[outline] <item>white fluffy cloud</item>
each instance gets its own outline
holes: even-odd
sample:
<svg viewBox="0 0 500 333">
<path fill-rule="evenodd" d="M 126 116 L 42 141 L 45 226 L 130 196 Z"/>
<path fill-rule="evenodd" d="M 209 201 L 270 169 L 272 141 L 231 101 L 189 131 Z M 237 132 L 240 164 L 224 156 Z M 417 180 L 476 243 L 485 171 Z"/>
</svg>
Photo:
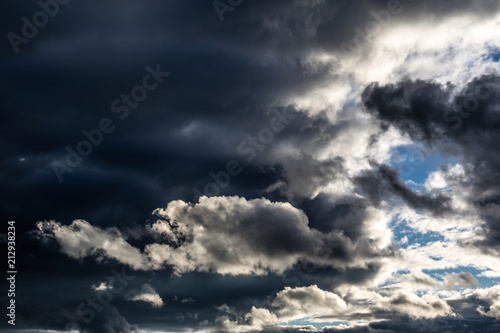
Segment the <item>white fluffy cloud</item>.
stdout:
<svg viewBox="0 0 500 333">
<path fill-rule="evenodd" d="M 265 318 L 276 318 L 282 323 L 300 319 L 306 319 L 310 322 L 325 322 L 346 321 L 352 324 L 360 323 L 366 320 L 385 318 L 389 319 L 396 315 L 402 315 L 417 319 L 427 319 L 451 316 L 455 316 L 451 307 L 443 300 L 436 296 L 429 294 L 418 296 L 414 293 L 404 288 L 384 288 L 377 291 L 351 286 L 339 289 L 338 293 L 323 290 L 314 285 L 313 286 L 292 288 L 288 287 L 277 293 L 270 306 L 270 313 Z M 255 308 L 245 316 L 250 317 L 256 312 Z M 257 309 L 263 312 L 268 309 Z M 267 324 L 273 322 L 268 319 Z"/>
<path fill-rule="evenodd" d="M 234 275 L 256 274 L 261 275 L 270 272 L 282 273 L 300 260 L 304 260 L 319 266 L 340 267 L 365 267 L 365 258 L 372 260 L 390 244 L 390 233 L 387 233 L 387 218 L 378 210 L 370 208 L 366 210 L 366 218 L 373 221 L 364 227 L 368 234 L 355 242 L 338 231 L 324 233 L 309 227 L 307 218 L 303 212 L 288 203 L 272 202 L 266 199 L 247 200 L 239 197 L 201 197 L 198 204 L 191 204 L 181 201 L 171 201 L 165 209 L 156 209 L 155 214 L 159 219 L 151 226 L 151 231 L 161 242 L 146 245 L 143 252 L 132 246 L 114 229 L 101 229 L 81 220 L 74 221 L 69 227 L 53 221 L 38 223 L 38 234 L 44 239 L 55 239 L 61 247 L 61 251 L 74 258 L 82 258 L 88 256 L 96 256 L 98 260 L 113 259 L 137 269 L 148 270 L 172 267 L 177 274 L 195 271 Z"/>
<path fill-rule="evenodd" d="M 217 317 L 215 321 L 218 327 L 224 331 L 231 332 L 246 332 L 263 330 L 278 324 L 278 319 L 276 315 L 272 313 L 267 309 L 253 307 L 243 318 L 236 318 L 232 319 L 227 315 L 221 315 Z M 226 305 L 222 305 L 219 309 L 233 315 L 236 314 Z"/>
<path fill-rule="evenodd" d="M 88 256 L 96 256 L 98 260 L 103 260 L 107 258 L 111 258 L 128 265 L 135 269 L 143 269 L 146 265 L 145 259 L 139 250 L 128 243 L 116 228 L 110 228 L 105 230 L 93 226 L 89 223 L 83 220 L 75 220 L 71 225 L 66 226 L 54 221 L 37 222 L 37 234 L 43 239 L 55 239 L 61 248 L 61 251 L 73 258 L 82 258 Z"/>
<path fill-rule="evenodd" d="M 133 292 L 128 295 L 127 295 L 126 299 L 132 301 L 140 301 L 145 302 L 150 304 L 154 307 L 162 307 L 164 304 L 162 299 L 152 286 L 148 284 L 144 284 L 141 288 L 140 291 Z"/>
<path fill-rule="evenodd" d="M 359 259 L 367 249 L 359 247 L 348 238 L 338 232 L 323 233 L 309 227 L 306 215 L 288 203 L 272 202 L 266 199 L 247 200 L 239 197 L 202 197 L 196 205 L 174 200 L 164 209 L 154 211 L 159 219 L 152 227 L 153 232 L 163 236 L 172 244 L 152 244 L 147 246 L 146 250 L 153 266 L 158 268 L 166 264 L 172 266 L 176 272 L 201 271 L 235 275 L 242 274 L 265 274 L 269 271 L 281 273 L 301 259 L 324 266 L 334 266 L 345 267 L 346 265 L 359 266 L 364 264 Z M 373 244 L 387 245 L 375 237 L 381 233 L 374 233 Z M 352 256 L 347 260 L 343 255 L 348 251 Z"/>
<path fill-rule="evenodd" d="M 480 299 L 488 303 L 489 309 L 488 309 L 483 306 L 479 306 L 476 311 L 485 316 L 492 317 L 496 319 L 500 319 L 500 286 L 497 285 L 491 288 L 476 291 L 474 294 Z"/>
<path fill-rule="evenodd" d="M 344 314 L 347 310 L 347 305 L 343 299 L 334 293 L 322 290 L 315 285 L 310 286 L 294 288 L 287 287 L 278 293 L 272 303 L 272 307 L 276 309 L 274 311 L 281 320 L 287 322 L 293 320 L 309 317 L 324 315 L 334 316 Z"/>
</svg>

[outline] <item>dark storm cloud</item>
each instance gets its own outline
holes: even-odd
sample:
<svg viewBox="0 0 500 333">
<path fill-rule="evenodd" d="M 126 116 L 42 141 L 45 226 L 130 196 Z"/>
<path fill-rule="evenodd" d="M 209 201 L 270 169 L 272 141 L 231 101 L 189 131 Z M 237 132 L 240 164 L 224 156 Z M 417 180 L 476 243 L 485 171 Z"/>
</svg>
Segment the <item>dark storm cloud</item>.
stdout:
<svg viewBox="0 0 500 333">
<path fill-rule="evenodd" d="M 403 133 L 408 134 L 413 140 L 421 140 L 427 142 L 438 139 L 447 125 L 443 121 L 443 113 L 446 109 L 448 99 L 451 93 L 452 86 L 443 86 L 437 83 L 418 80 L 416 81 L 405 81 L 398 84 L 392 84 L 380 87 L 377 83 L 373 83 L 366 87 L 362 96 L 364 104 L 369 111 L 374 113 L 384 122 L 395 126 Z"/>
<path fill-rule="evenodd" d="M 167 328 L 178 331 L 188 327 L 198 327 L 200 322 L 213 319 L 217 313 L 216 307 L 226 303 L 245 311 L 258 304 L 274 290 L 281 290 L 285 284 L 279 276 L 256 277 L 248 276 L 225 278 L 211 274 L 187 274 L 181 277 L 173 277 L 166 271 L 156 274 L 145 274 L 125 269 L 126 275 L 134 277 L 121 292 L 114 293 L 109 306 L 99 300 L 107 301 L 107 297 L 102 292 L 90 290 L 91 285 L 97 286 L 102 282 L 107 282 L 109 277 L 113 277 L 110 266 L 97 265 L 88 260 L 79 265 L 65 262 L 64 258 L 53 255 L 59 264 L 52 267 L 45 267 L 42 273 L 35 277 L 37 273 L 20 275 L 19 288 L 21 294 L 17 295 L 18 305 L 17 326 L 25 328 L 63 330 L 73 323 L 89 332 L 113 332 L 108 330 L 113 325 L 118 330 L 116 323 L 122 323 L 124 328 L 135 326 L 161 330 Z M 145 282 L 153 286 L 165 303 L 162 308 L 153 308 L 147 303 L 126 301 L 125 298 L 138 292 Z M 72 268 L 71 272 L 61 272 L 61 264 Z M 196 302 L 181 302 L 190 298 Z M 122 269 L 113 265 L 120 274 Z M 89 299 L 95 302 L 91 304 Z"/>
<path fill-rule="evenodd" d="M 267 52 L 265 47 L 246 44 L 253 29 L 229 22 L 226 29 L 216 20 L 211 3 L 192 5 L 167 5 L 157 2 L 147 7 L 130 2 L 121 3 L 119 10 L 112 10 L 112 5 L 96 3 L 91 6 L 72 2 L 60 8 L 60 12 L 17 57 L 8 57 L 2 69 L 5 80 L 2 87 L 9 99 L 4 99 L 2 140 L 7 143 L 2 149 L 5 188 L 9 195 L 2 198 L 7 204 L 6 218 L 28 220 L 54 218 L 70 221 L 77 215 L 99 224 L 111 222 L 108 210 L 113 209 L 115 220 L 132 218 L 137 221 L 145 220 L 148 212 L 172 199 L 192 197 L 191 185 L 232 158 L 238 143 L 243 139 L 242 130 L 248 133 L 260 129 L 267 121 L 268 103 L 282 91 L 301 90 L 318 80 L 319 76 L 305 77 L 301 65 L 295 61 L 262 65 L 252 56 Z M 50 163 L 66 158 L 66 145 L 75 149 L 78 142 L 86 138 L 80 132 L 96 128 L 103 117 L 110 118 L 117 127 L 72 173 L 65 173 L 63 184 L 58 184 Z M 145 73 L 144 67 L 160 63 L 162 70 L 171 72 L 171 76 L 122 122 L 110 109 L 111 102 L 140 82 Z M 234 147 L 228 147 L 229 153 L 220 150 L 221 137 L 227 142 L 234 141 Z M 30 210 L 17 207 L 22 197 L 34 205 Z M 175 134 L 197 123 L 193 133 L 181 136 Z M 32 7 L 19 9 L 19 13 L 30 13 L 39 9 L 33 1 Z M 134 29 L 130 28 L 125 18 L 134 19 Z M 15 27 L 19 23 L 10 16 L 8 21 Z M 111 175 L 109 170 L 116 170 L 117 165 L 121 174 Z M 204 24 L 209 28 L 201 31 L 195 27 Z M 36 196 L 36 200 L 26 199 L 27 193 Z M 185 17 L 180 29 L 178 17 Z M 264 4 L 262 16 L 270 9 Z M 246 13 L 245 23 L 253 22 Z M 83 201 L 87 207 L 78 207 Z M 215 131 L 220 137 L 214 139 Z"/>
<path fill-rule="evenodd" d="M 356 198 L 351 198 L 335 204 L 331 202 L 327 195 L 321 194 L 313 199 L 303 201 L 298 207 L 303 209 L 310 221 L 310 226 L 323 232 L 329 232 L 333 230 L 341 231 L 351 239 L 356 240 L 363 235 L 363 225 L 368 216 L 366 209 L 368 205 L 364 199 Z"/>
<path fill-rule="evenodd" d="M 304 261 L 298 263 L 291 269 L 283 273 L 283 278 L 284 286 L 298 287 L 305 286 L 309 286 L 315 284 L 322 289 L 327 290 L 331 290 L 342 285 L 347 281 L 352 285 L 363 285 L 376 278 L 383 266 L 383 264 L 375 256 L 374 260 L 366 264 L 366 267 L 360 268 L 354 268 L 340 269 L 320 267 Z"/>
<path fill-rule="evenodd" d="M 423 193 L 417 193 L 406 186 L 402 181 L 397 171 L 385 165 L 373 165 L 373 169 L 364 172 L 353 180 L 372 201 L 375 205 L 379 205 L 382 200 L 391 198 L 393 196 L 399 197 L 412 207 L 418 210 L 428 210 L 434 214 L 439 215 L 451 211 L 449 203 L 450 199 L 442 195 L 430 195 Z"/>
<path fill-rule="evenodd" d="M 240 142 L 269 124 L 269 113 L 284 94 L 303 92 L 328 80 L 326 67 L 311 75 L 299 56 L 315 51 L 327 50 L 338 52 L 342 42 L 350 41 L 357 35 L 353 28 L 372 20 L 369 11 L 386 9 L 387 1 L 368 2 L 332 1 L 308 3 L 301 1 L 245 1 L 220 22 L 211 1 L 150 2 L 124 1 L 70 1 L 25 45 L 15 54 L 6 36 L 8 32 L 21 33 L 24 15 L 29 21 L 40 8 L 37 1 L 7 1 L 2 2 L 0 14 L 2 41 L 0 139 L 0 178 L 2 209 L 1 220 L 17 220 L 19 253 L 23 260 L 24 276 L 19 279 L 19 321 L 28 328 L 63 329 L 67 320 L 74 320 L 90 332 L 132 331 L 136 322 L 148 327 L 195 328 L 200 321 L 213 319 L 216 306 L 226 303 L 249 308 L 254 299 L 266 297 L 273 289 L 282 289 L 285 282 L 276 276 L 224 278 L 192 273 L 181 281 L 165 279 L 156 289 L 169 305 L 168 309 L 152 313 L 151 307 L 118 299 L 90 324 L 80 323 L 71 311 L 87 296 L 89 286 L 108 274 L 110 266 L 122 267 L 111 260 L 96 264 L 86 258 L 78 262 L 58 254 L 55 247 L 44 248 L 22 233 L 32 230 L 36 221 L 55 219 L 66 225 L 78 217 L 102 227 L 119 225 L 122 231 L 145 224 L 153 210 L 174 199 L 193 200 L 192 188 L 211 171 L 221 170 L 229 159 L 244 159 L 236 150 Z M 266 169 L 271 153 L 265 151 L 245 167 L 242 175 L 231 180 L 226 195 L 243 195 L 248 198 L 258 197 L 268 186 L 293 174 L 309 180 L 302 192 L 310 195 L 313 185 L 320 185 L 322 176 L 330 179 L 343 170 L 342 161 L 336 159 L 320 162 L 304 155 L 288 161 L 289 165 Z M 363 223 L 368 203 L 354 200 L 334 206 L 323 197 L 304 203 L 312 227 L 324 232 L 344 232 L 347 238 L 368 243 L 363 237 Z M 278 134 L 271 145 L 287 142 L 298 147 L 317 149 L 327 144 L 344 127 L 331 125 L 323 115 L 308 116 L 292 108 L 297 119 Z M 88 157 L 59 183 L 50 163 L 66 158 L 66 145 L 74 147 L 83 139 L 82 130 L 97 128 L 102 118 L 110 118 L 116 127 Z M 142 82 L 147 67 L 158 64 L 171 75 L 122 121 L 111 109 L 112 102 Z M 430 1 L 415 3 L 403 2 L 402 20 L 424 13 L 441 17 L 458 13 L 472 12 L 482 16 L 493 14 L 499 6 L 497 2 L 454 1 L 445 5 Z M 319 278 L 306 272 L 300 283 L 313 283 L 318 279 L 326 285 L 337 285 L 346 279 L 360 284 L 374 276 L 380 267 L 376 261 L 366 268 L 341 271 L 318 269 Z M 141 249 L 152 239 L 142 235 L 128 236 L 128 242 Z M 401 188 L 399 193 L 406 200 L 425 207 L 429 203 Z M 176 304 L 172 296 L 195 299 L 196 303 Z M 337 255 L 349 259 L 352 254 L 339 244 Z M 149 283 L 149 275 L 141 275 L 136 284 Z M 491 167 L 478 167 L 477 172 L 489 173 Z M 303 184 L 291 184 L 294 195 Z M 166 268 L 161 273 L 170 278 L 172 271 Z M 377 257 L 367 245 L 366 253 Z"/>
<path fill-rule="evenodd" d="M 476 206 L 488 226 L 484 231 L 485 244 L 476 244 L 485 247 L 498 247 L 500 224 L 499 216 L 495 212 L 495 207 L 498 207 L 498 196 L 500 192 L 500 134 L 499 128 L 500 112 L 500 77 L 495 74 L 486 74 L 472 80 L 457 93 L 452 93 L 455 87 L 451 84 L 443 85 L 439 83 L 419 80 L 415 81 L 409 80 L 382 86 L 376 83 L 370 85 L 363 91 L 363 102 L 367 110 L 381 120 L 382 126 L 392 125 L 415 141 L 419 141 L 438 148 L 442 154 L 455 156 L 463 165 L 466 175 L 461 185 L 470 190 L 470 199 Z M 405 191 L 403 193 L 411 202 L 414 196 Z M 376 191 L 372 185 L 371 192 Z"/>
<path fill-rule="evenodd" d="M 117 308 L 123 309 L 123 298 L 125 294 L 138 286 L 134 282 L 140 283 L 144 278 L 128 271 L 113 270 L 108 267 L 98 267 L 89 262 L 78 265 L 70 264 L 73 268 L 67 272 L 61 271 L 61 267 L 69 267 L 64 258 L 52 253 L 53 265 L 44 264 L 33 258 L 25 260 L 27 266 L 23 276 L 19 275 L 17 282 L 17 327 L 41 329 L 46 328 L 65 330 L 77 327 L 88 332 L 107 332 L 130 331 L 132 327 Z M 99 285 L 99 281 L 105 281 L 120 275 L 126 283 L 115 283 L 115 287 L 121 287 L 121 292 L 113 292 L 111 296 L 100 295 L 92 290 L 91 284 Z M 44 252 L 41 248 L 38 252 Z M 61 279 L 62 273 L 65 279 Z M 37 269 L 32 269 L 38 265 Z"/>
<path fill-rule="evenodd" d="M 289 61 L 274 60 L 267 65 L 260 61 L 278 42 L 299 50 L 312 49 L 348 40 L 355 22 L 367 19 L 368 8 L 354 6 L 347 2 L 329 2 L 312 5 L 284 2 L 256 2 L 239 6 L 223 24 L 219 22 L 211 3 L 168 4 L 153 2 L 146 7 L 133 2 L 121 2 L 119 9 L 108 3 L 81 3 L 73 1 L 61 7 L 59 12 L 17 56 L 8 56 L 1 70 L 5 80 L 2 89 L 8 98 L 4 99 L 2 140 L 7 143 L 2 149 L 5 189 L 11 194 L 2 198 L 9 208 L 5 213 L 8 218 L 28 219 L 55 218 L 70 221 L 77 216 L 89 219 L 97 214 L 98 206 L 118 207 L 115 219 L 126 219 L 132 215 L 137 222 L 146 219 L 149 211 L 176 197 L 187 199 L 192 197 L 191 185 L 212 170 L 208 162 L 223 166 L 231 157 L 221 152 L 218 142 L 200 152 L 200 142 L 210 144 L 214 132 L 224 133 L 225 138 L 235 138 L 235 145 L 245 138 L 237 135 L 243 129 L 250 133 L 261 128 L 269 120 L 265 117 L 270 102 L 282 92 L 302 91 L 323 79 L 321 74 L 305 75 L 300 61 L 291 52 Z M 116 128 L 72 174 L 64 173 L 64 183 L 59 185 L 50 165 L 53 161 L 66 158 L 66 145 L 74 147 L 84 137 L 80 131 L 96 128 L 103 117 L 111 118 Z M 145 73 L 144 67 L 157 64 L 172 75 L 121 123 L 110 109 L 111 102 L 140 82 Z M 20 29 L 21 17 L 36 12 L 39 7 L 34 0 L 30 5 L 8 2 L 3 5 L 13 11 L 1 22 L 4 32 Z M 96 181 L 88 181 L 94 177 L 108 177 L 110 169 L 120 164 L 123 174 L 119 178 L 121 183 L 107 194 Z M 190 142 L 168 134 L 189 127 L 195 120 L 199 121 L 199 141 Z M 17 204 L 26 193 L 36 196 L 32 209 L 20 209 Z M 144 205 L 136 209 L 128 204 L 130 197 L 138 198 L 132 193 L 140 193 Z M 102 212 L 93 223 L 106 223 L 110 213 Z M 313 121 L 310 134 L 317 132 L 322 123 Z M 72 203 L 86 201 L 91 207 L 79 208 Z M 301 16 L 304 11 L 311 11 L 311 18 L 305 22 Z M 279 22 L 279 28 L 275 28 L 263 22 Z M 52 207 L 69 207 L 66 214 Z M 207 160 L 199 161 L 201 154 L 206 154 Z M 214 156 L 223 155 L 217 164 Z M 295 141 L 304 141 L 302 136 Z"/>
<path fill-rule="evenodd" d="M 497 107 L 500 96 L 500 77 L 495 74 L 486 74 L 472 80 L 457 93 L 453 94 L 454 86 L 449 83 L 445 85 L 432 81 L 418 80 L 414 81 L 408 80 L 392 84 L 381 86 L 377 83 L 373 83 L 366 87 L 362 95 L 363 103 L 369 112 L 375 115 L 386 124 L 393 125 L 403 133 L 408 134 L 413 140 L 422 141 L 431 144 L 446 142 L 452 140 L 460 145 L 465 149 L 484 144 L 495 147 L 496 143 L 494 139 L 497 134 L 495 130 L 496 122 L 499 118 L 499 112 Z M 484 132 L 484 138 L 477 134 Z"/>
</svg>

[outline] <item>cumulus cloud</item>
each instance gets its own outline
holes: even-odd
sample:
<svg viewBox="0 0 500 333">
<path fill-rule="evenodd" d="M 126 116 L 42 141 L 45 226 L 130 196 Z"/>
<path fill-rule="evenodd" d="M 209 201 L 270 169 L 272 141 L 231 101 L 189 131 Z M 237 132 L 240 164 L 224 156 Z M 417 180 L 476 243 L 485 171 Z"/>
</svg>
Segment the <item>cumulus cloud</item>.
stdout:
<svg viewBox="0 0 500 333">
<path fill-rule="evenodd" d="M 53 221 L 37 223 L 38 235 L 44 240 L 53 239 L 60 245 L 61 251 L 74 258 L 94 256 L 100 261 L 111 258 L 137 269 L 148 270 L 172 267 L 177 274 L 195 271 L 234 275 L 249 274 L 261 275 L 270 272 L 282 273 L 301 260 L 323 267 L 362 267 L 366 265 L 365 260 L 375 260 L 377 256 L 383 256 L 391 254 L 385 248 L 390 245 L 384 232 L 385 216 L 377 215 L 375 210 L 367 209 L 375 223 L 366 225 L 366 229 L 374 231 L 371 235 L 363 235 L 352 239 L 343 234 L 343 230 L 333 230 L 324 233 L 310 227 L 308 219 L 304 212 L 287 203 L 273 202 L 266 199 L 247 200 L 239 197 L 201 197 L 196 205 L 177 200 L 170 202 L 165 209 L 157 209 L 154 213 L 157 219 L 150 228 L 154 235 L 163 237 L 164 242 L 148 244 L 142 252 L 123 239 L 118 231 L 114 229 L 103 230 L 81 220 L 74 221 L 69 227 Z"/>
<path fill-rule="evenodd" d="M 261 331 L 268 329 L 272 330 L 274 325 L 278 324 L 278 319 L 275 314 L 271 313 L 268 309 L 257 308 L 253 306 L 250 311 L 242 317 L 233 314 L 233 319 L 226 315 L 217 316 L 215 320 L 217 328 L 230 332 L 238 332 Z M 221 307 L 225 310 L 227 310 L 227 304 Z"/>
<path fill-rule="evenodd" d="M 300 319 L 306 319 L 310 322 L 325 322 L 346 321 L 353 324 L 361 321 L 384 318 L 389 319 L 402 315 L 417 319 L 426 319 L 455 316 L 451 307 L 443 300 L 433 295 L 427 294 L 419 296 L 408 290 L 400 288 L 385 288 L 375 291 L 353 287 L 339 288 L 338 293 L 323 290 L 314 285 L 306 287 L 286 288 L 276 294 L 270 305 L 270 311 L 282 323 Z M 247 315 L 251 316 L 254 309 Z"/>
<path fill-rule="evenodd" d="M 111 258 L 128 265 L 135 269 L 145 268 L 145 263 L 144 258 L 140 251 L 124 240 L 119 231 L 115 228 L 111 228 L 104 230 L 98 227 L 94 227 L 89 223 L 83 220 L 75 220 L 71 225 L 66 226 L 54 221 L 38 222 L 36 233 L 42 240 L 53 239 L 61 246 L 61 251 L 73 258 L 78 259 L 88 256 L 94 256 L 99 260 L 103 260 L 107 258 Z"/>
<path fill-rule="evenodd" d="M 153 263 L 160 266 L 166 263 L 173 265 L 174 269 L 180 273 L 194 270 L 205 271 L 212 271 L 223 274 L 263 274 L 268 270 L 280 272 L 294 264 L 302 256 L 312 256 L 319 252 L 324 244 L 325 236 L 309 228 L 307 218 L 304 213 L 287 203 L 272 203 L 266 199 L 247 200 L 236 197 L 202 197 L 197 205 L 192 205 L 179 201 L 170 202 L 166 209 L 160 209 L 155 212 L 161 219 L 153 225 L 152 230 L 171 238 L 170 234 L 181 235 L 186 232 L 188 240 L 176 247 L 165 244 L 149 245 L 146 250 L 151 254 Z M 175 223 L 181 223 L 183 227 L 176 232 Z"/>
<path fill-rule="evenodd" d="M 321 266 L 334 266 L 345 267 L 347 263 L 354 266 L 363 265 L 359 258 L 375 251 L 364 244 L 356 244 L 349 238 L 336 231 L 324 233 L 309 227 L 307 217 L 304 212 L 287 203 L 273 202 L 266 199 L 247 200 L 239 197 L 201 197 L 199 203 L 193 205 L 180 201 L 173 201 L 164 209 L 159 209 L 154 212 L 160 218 L 152 225 L 152 231 L 165 236 L 166 240 L 171 240 L 174 244 L 152 244 L 147 246 L 146 250 L 154 267 L 160 267 L 165 264 L 171 265 L 177 273 L 192 271 L 208 271 L 223 274 L 264 274 L 269 271 L 274 272 L 282 272 L 291 267 L 300 260 L 305 260 Z"/>
<path fill-rule="evenodd" d="M 314 320 L 312 317 L 324 315 L 334 316 L 336 315 L 340 316 L 347 311 L 347 305 L 343 299 L 334 293 L 322 290 L 315 285 L 310 286 L 294 288 L 287 287 L 278 293 L 271 304 L 280 320 L 286 322 L 307 317 Z"/>
<path fill-rule="evenodd" d="M 450 306 L 444 301 L 435 296 L 427 295 L 420 297 L 412 293 L 405 291 L 400 291 L 396 293 L 385 297 L 381 301 L 381 308 L 397 312 L 415 318 L 435 318 L 445 316 L 453 315 L 453 312 Z"/>
<path fill-rule="evenodd" d="M 490 317 L 497 319 L 500 319 L 500 286 L 496 286 L 494 287 L 477 291 L 474 295 L 478 297 L 481 300 L 486 302 L 487 306 L 481 305 L 476 310 L 482 315 Z"/>
</svg>

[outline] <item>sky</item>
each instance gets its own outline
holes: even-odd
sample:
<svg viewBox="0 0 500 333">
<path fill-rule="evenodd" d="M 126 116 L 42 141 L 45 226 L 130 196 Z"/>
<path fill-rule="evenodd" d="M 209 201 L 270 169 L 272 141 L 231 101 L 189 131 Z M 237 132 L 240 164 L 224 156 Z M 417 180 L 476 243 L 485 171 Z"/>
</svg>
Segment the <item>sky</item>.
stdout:
<svg viewBox="0 0 500 333">
<path fill-rule="evenodd" d="M 0 331 L 24 333 L 212 332 L 333 333 L 500 332 L 500 2 L 490 0 L 392 0 L 376 1 L 280 0 L 150 1 L 4 0 L 0 6 L 1 47 L 0 170 L 1 236 L 4 272 L 13 271 L 7 264 L 14 251 L 15 273 L 5 273 L 0 298 L 4 312 Z"/>
</svg>

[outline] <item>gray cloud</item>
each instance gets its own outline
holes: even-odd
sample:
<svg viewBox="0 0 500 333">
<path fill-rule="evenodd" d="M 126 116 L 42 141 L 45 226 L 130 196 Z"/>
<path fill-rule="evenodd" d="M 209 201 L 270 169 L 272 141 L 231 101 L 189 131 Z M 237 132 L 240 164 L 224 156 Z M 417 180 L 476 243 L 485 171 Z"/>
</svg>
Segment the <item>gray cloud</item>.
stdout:
<svg viewBox="0 0 500 333">
<path fill-rule="evenodd" d="M 366 172 L 355 178 L 354 182 L 358 185 L 361 189 L 376 205 L 380 204 L 381 200 L 395 196 L 399 197 L 412 207 L 418 210 L 424 209 L 430 211 L 435 214 L 442 214 L 450 211 L 449 198 L 442 195 L 434 196 L 423 193 L 417 193 L 406 186 L 401 180 L 399 175 L 396 171 L 385 165 L 378 166 L 374 165 L 374 169 Z"/>
<path fill-rule="evenodd" d="M 488 74 L 473 79 L 457 93 L 453 94 L 453 84 L 442 85 L 436 82 L 416 81 L 406 81 L 382 86 L 375 84 L 368 86 L 363 93 L 363 102 L 367 110 L 388 125 L 392 125 L 402 132 L 406 133 L 414 140 L 438 147 L 444 155 L 452 155 L 464 166 L 465 177 L 461 184 L 470 194 L 469 199 L 476 204 L 476 208 L 486 223 L 483 242 L 476 242 L 476 245 L 484 248 L 497 247 L 498 243 L 499 217 L 495 210 L 499 189 L 498 184 L 500 180 L 500 162 L 498 158 L 500 150 L 498 128 L 500 93 L 499 77 L 494 74 Z M 424 202 L 415 201 L 415 196 L 404 192 L 405 197 L 418 206 Z M 438 207 L 443 206 L 443 199 L 432 202 Z"/>
</svg>

